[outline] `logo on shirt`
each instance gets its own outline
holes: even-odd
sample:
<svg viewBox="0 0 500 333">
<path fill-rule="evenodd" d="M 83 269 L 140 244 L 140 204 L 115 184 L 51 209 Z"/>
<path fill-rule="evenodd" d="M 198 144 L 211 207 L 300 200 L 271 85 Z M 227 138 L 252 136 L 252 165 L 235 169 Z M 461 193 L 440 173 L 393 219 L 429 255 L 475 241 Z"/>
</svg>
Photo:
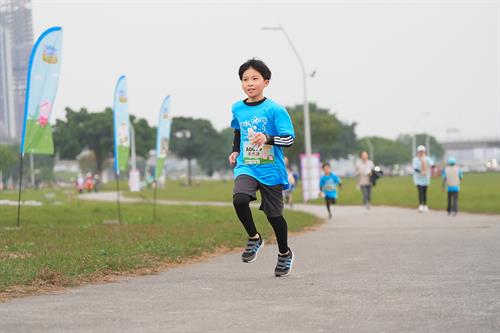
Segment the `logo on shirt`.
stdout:
<svg viewBox="0 0 500 333">
<path fill-rule="evenodd" d="M 250 129 L 253 130 L 249 132 L 260 133 L 266 133 L 266 125 L 268 121 L 266 117 L 258 117 L 254 116 L 252 119 L 241 122 L 240 125 L 244 130 L 243 133 L 245 137 L 244 138 L 245 141 L 248 141 L 248 134 Z"/>
</svg>

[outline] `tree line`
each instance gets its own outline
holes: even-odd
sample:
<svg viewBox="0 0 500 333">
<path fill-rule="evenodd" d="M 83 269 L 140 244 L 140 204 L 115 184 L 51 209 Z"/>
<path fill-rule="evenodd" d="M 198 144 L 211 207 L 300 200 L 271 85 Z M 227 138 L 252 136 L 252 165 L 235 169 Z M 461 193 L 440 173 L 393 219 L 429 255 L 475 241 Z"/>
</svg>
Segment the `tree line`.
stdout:
<svg viewBox="0 0 500 333">
<path fill-rule="evenodd" d="M 402 135 L 394 140 L 381 137 L 358 138 L 355 131 L 357 124 L 344 122 L 328 110 L 311 103 L 310 112 L 312 143 L 313 152 L 319 152 L 323 160 L 345 158 L 362 150 L 369 150 L 369 140 L 375 153 L 375 162 L 383 165 L 404 164 L 410 160 L 412 139 L 411 135 Z M 85 107 L 78 110 L 66 108 L 65 119 L 58 119 L 53 127 L 53 135 L 56 154 L 62 159 L 75 160 L 85 147 L 93 153 L 96 172 L 100 173 L 107 167 L 106 163 L 113 155 L 113 115 L 111 107 L 99 112 L 89 112 Z M 227 160 L 232 145 L 233 131 L 230 127 L 217 131 L 208 119 L 196 119 L 189 117 L 174 117 L 172 125 L 170 151 L 179 158 L 187 159 L 189 167 L 194 159 L 209 176 L 218 171 L 228 171 L 230 167 Z M 136 155 L 147 159 L 150 150 L 155 149 L 156 139 L 156 127 L 150 126 L 146 120 L 131 115 L 131 123 L 134 127 L 136 138 Z M 304 138 L 302 105 L 296 105 L 291 107 L 287 107 L 295 128 L 296 136 L 295 144 L 285 151 L 292 164 L 299 164 L 300 155 L 304 149 Z M 17 147 L 7 146 L 0 146 L 0 168 L 3 172 L 4 180 L 11 176 L 15 179 L 19 160 Z M 41 168 L 45 180 L 50 180 L 53 166 L 53 156 L 35 156 L 37 168 Z M 434 137 L 430 137 L 432 155 L 438 158 L 443 156 L 444 150 Z M 418 134 L 416 144 L 424 144 L 426 139 L 424 134 Z"/>
</svg>

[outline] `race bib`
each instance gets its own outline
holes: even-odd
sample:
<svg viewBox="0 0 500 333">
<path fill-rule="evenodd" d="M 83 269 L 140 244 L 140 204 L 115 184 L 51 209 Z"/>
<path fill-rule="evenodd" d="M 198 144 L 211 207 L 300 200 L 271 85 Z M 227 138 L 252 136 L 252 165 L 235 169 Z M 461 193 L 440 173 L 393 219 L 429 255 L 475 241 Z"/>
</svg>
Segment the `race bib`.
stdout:
<svg viewBox="0 0 500 333">
<path fill-rule="evenodd" d="M 256 144 L 252 144 L 249 142 L 245 142 L 243 148 L 244 148 L 244 152 L 243 156 L 244 164 L 251 164 L 256 165 L 274 163 L 275 156 L 274 155 L 274 146 L 266 144 L 262 145 Z"/>
</svg>

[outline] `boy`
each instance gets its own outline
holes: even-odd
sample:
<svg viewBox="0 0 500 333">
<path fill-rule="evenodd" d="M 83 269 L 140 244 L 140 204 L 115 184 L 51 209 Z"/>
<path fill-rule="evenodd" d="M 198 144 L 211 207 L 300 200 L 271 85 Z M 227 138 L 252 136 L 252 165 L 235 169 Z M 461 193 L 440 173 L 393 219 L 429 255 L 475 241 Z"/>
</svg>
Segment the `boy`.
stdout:
<svg viewBox="0 0 500 333">
<path fill-rule="evenodd" d="M 331 167 L 329 163 L 323 163 L 322 167 L 324 174 L 320 179 L 320 185 L 321 195 L 324 196 L 329 217 L 331 220 L 332 216 L 330 206 L 330 204 L 334 205 L 338 196 L 337 191 L 337 184 L 342 190 L 342 185 L 341 180 L 336 174 L 331 171 Z"/>
<path fill-rule="evenodd" d="M 448 215 L 457 215 L 458 211 L 458 194 L 460 190 L 460 183 L 463 178 L 463 174 L 461 170 L 456 165 L 456 159 L 453 157 L 449 157 L 447 164 L 448 164 L 442 172 L 443 184 L 442 182 L 443 192 L 447 186 L 447 209 Z"/>
<path fill-rule="evenodd" d="M 286 110 L 282 107 L 264 96 L 263 91 L 268 86 L 271 76 L 271 71 L 261 60 L 251 59 L 241 65 L 238 72 L 244 93 L 248 96 L 245 100 L 236 102 L 232 108 L 232 116 L 231 126 L 234 130 L 233 151 L 229 157 L 229 162 L 235 166 L 234 171 L 235 182 L 233 192 L 233 203 L 238 217 L 245 229 L 249 237 L 246 247 L 242 255 L 242 262 L 249 263 L 255 261 L 258 253 L 264 245 L 264 241 L 261 235 L 257 232 L 249 205 L 250 202 L 256 200 L 256 193 L 258 189 L 261 193 L 262 201 L 260 208 L 264 212 L 274 231 L 279 248 L 278 259 L 275 269 L 275 277 L 286 276 L 291 272 L 294 256 L 287 242 L 287 224 L 282 214 L 284 205 L 282 191 L 289 187 L 287 172 L 284 160 L 283 147 L 288 147 L 293 144 L 295 135 L 291 120 Z"/>
</svg>

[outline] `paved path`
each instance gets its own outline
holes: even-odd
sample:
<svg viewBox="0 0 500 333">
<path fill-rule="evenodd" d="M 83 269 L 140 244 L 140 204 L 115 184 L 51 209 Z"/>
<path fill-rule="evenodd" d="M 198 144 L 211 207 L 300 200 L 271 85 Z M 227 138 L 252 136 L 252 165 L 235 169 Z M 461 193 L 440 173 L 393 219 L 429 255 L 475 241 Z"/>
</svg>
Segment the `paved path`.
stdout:
<svg viewBox="0 0 500 333">
<path fill-rule="evenodd" d="M 276 245 L 265 246 L 256 263 L 242 264 L 238 254 L 223 255 L 204 262 L 177 268 L 156 275 L 124 279 L 120 282 L 81 287 L 63 293 L 16 299 L 0 305 L 0 332 L 292 332 L 500 332 L 500 217 L 464 214 L 452 219 L 441 212 L 419 214 L 412 210 L 377 206 L 368 213 L 359 207 L 335 207 L 335 217 L 316 231 L 290 238 L 297 257 L 293 275 L 285 278 L 273 278 L 276 250 Z M 324 207 L 297 205 L 297 209 L 324 216 Z"/>
</svg>

